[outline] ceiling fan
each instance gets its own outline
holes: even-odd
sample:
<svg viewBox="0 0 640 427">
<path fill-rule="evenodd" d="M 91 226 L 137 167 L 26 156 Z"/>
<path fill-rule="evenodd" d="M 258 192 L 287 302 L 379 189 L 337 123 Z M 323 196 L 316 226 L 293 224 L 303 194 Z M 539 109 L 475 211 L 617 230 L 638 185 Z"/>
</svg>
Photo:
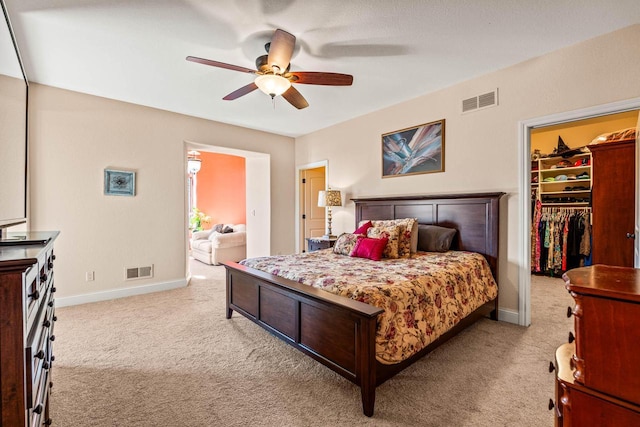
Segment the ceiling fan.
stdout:
<svg viewBox="0 0 640 427">
<path fill-rule="evenodd" d="M 255 90 L 259 89 L 273 98 L 280 95 L 296 108 L 301 109 L 308 107 L 308 102 L 291 83 L 336 86 L 350 86 L 353 81 L 353 76 L 347 74 L 318 72 L 290 71 L 290 61 L 294 50 L 296 38 L 292 34 L 280 29 L 276 29 L 270 41 L 265 46 L 268 55 L 262 55 L 256 59 L 256 70 L 216 61 L 190 56 L 185 59 L 189 61 L 226 69 L 257 75 L 253 82 L 236 90 L 225 96 L 222 100 L 234 100 Z"/>
</svg>

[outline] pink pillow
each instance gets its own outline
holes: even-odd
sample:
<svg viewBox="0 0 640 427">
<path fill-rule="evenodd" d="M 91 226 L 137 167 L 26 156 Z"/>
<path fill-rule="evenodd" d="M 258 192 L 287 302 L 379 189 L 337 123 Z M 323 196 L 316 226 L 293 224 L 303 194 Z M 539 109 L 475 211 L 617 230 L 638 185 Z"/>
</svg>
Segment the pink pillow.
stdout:
<svg viewBox="0 0 640 427">
<path fill-rule="evenodd" d="M 365 258 L 376 261 L 380 261 L 382 257 L 382 254 L 388 241 L 387 237 L 379 238 L 371 238 L 359 237 L 350 255 L 352 257 L 356 257 Z"/>
<path fill-rule="evenodd" d="M 373 226 L 371 221 L 367 221 L 367 222 L 363 224 L 355 230 L 353 234 L 360 234 L 365 235 L 367 234 L 367 230 Z"/>
</svg>

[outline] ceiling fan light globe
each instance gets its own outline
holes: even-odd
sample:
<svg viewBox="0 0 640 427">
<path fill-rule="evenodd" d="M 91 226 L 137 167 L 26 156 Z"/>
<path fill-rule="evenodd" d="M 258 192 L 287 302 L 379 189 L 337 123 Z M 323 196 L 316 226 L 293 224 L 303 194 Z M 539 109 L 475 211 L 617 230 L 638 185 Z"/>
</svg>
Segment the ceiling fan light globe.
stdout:
<svg viewBox="0 0 640 427">
<path fill-rule="evenodd" d="M 270 96 L 273 97 L 281 95 L 291 87 L 291 82 L 287 79 L 281 76 L 271 74 L 258 76 L 255 80 L 255 83 L 261 91 Z"/>
</svg>

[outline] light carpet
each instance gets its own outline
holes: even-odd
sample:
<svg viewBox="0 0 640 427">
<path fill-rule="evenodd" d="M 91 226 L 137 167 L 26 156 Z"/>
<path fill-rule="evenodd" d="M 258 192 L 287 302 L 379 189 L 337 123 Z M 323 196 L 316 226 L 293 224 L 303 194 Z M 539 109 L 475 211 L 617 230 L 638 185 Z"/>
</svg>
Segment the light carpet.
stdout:
<svg viewBox="0 0 640 427">
<path fill-rule="evenodd" d="M 532 280 L 532 326 L 528 328 L 489 320 L 481 320 L 418 362 L 377 388 L 375 414 L 371 419 L 363 415 L 359 388 L 276 338 L 235 312 L 231 320 L 225 318 L 224 267 L 208 266 L 191 259 L 192 280 L 188 288 L 57 309 L 55 356 L 51 402 L 53 426 L 67 427 L 86 426 L 186 426 L 553 426 L 553 414 L 546 407 L 554 389 L 554 376 L 547 371 L 556 348 L 565 341 L 573 320 L 566 317 L 566 307 L 573 304 L 561 280 L 534 276 Z"/>
</svg>

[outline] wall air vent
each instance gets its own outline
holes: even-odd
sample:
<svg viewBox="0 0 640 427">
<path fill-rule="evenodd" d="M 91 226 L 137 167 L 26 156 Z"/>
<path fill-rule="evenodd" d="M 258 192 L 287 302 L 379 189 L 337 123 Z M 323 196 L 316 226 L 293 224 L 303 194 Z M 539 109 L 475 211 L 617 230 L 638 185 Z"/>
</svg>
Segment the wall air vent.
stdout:
<svg viewBox="0 0 640 427">
<path fill-rule="evenodd" d="M 125 280 L 143 279 L 153 277 L 153 265 L 149 266 L 125 268 Z"/>
<path fill-rule="evenodd" d="M 494 91 L 490 92 L 462 100 L 462 113 L 466 113 L 472 111 L 478 110 L 498 105 L 498 88 Z"/>
<path fill-rule="evenodd" d="M 466 112 L 477 109 L 478 107 L 478 96 L 474 97 L 463 100 L 462 105 L 462 112 Z"/>
</svg>

